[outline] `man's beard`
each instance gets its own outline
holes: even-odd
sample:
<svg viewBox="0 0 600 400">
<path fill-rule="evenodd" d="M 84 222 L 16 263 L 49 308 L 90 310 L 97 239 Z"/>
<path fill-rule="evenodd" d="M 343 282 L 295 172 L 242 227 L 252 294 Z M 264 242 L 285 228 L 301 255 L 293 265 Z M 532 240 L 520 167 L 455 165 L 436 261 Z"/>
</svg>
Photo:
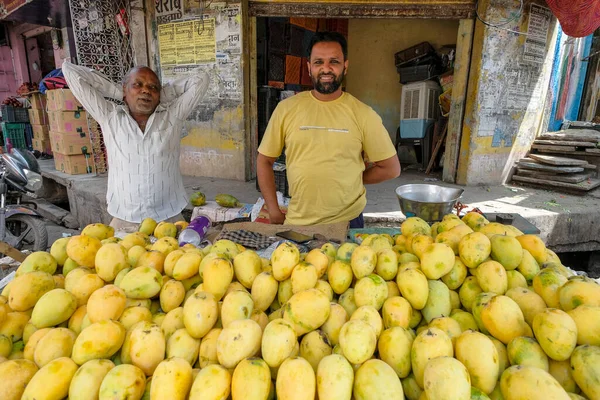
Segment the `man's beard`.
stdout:
<svg viewBox="0 0 600 400">
<path fill-rule="evenodd" d="M 311 76 L 313 84 L 314 89 L 318 92 L 325 95 L 334 93 L 338 90 L 342 83 L 345 75 L 345 69 L 339 76 L 335 76 L 333 73 L 325 74 L 321 74 L 316 78 Z M 334 79 L 330 82 L 323 83 L 319 80 L 323 76 L 332 76 Z"/>
</svg>

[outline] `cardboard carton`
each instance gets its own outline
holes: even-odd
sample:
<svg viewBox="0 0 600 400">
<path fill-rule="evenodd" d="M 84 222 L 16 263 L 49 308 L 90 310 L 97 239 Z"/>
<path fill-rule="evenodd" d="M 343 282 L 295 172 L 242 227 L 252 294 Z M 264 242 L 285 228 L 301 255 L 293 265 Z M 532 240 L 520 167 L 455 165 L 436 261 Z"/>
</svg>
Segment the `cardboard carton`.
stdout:
<svg viewBox="0 0 600 400">
<path fill-rule="evenodd" d="M 66 155 L 74 155 L 78 154 L 91 153 L 91 143 L 89 135 L 85 132 L 77 133 L 69 133 L 50 131 L 50 144 L 53 151 L 59 153 Z"/>
<path fill-rule="evenodd" d="M 47 111 L 75 111 L 84 109 L 81 103 L 77 100 L 73 94 L 70 89 L 56 89 L 47 91 Z"/>
<path fill-rule="evenodd" d="M 52 154 L 52 152 L 49 139 L 38 139 L 34 137 L 32 141 L 32 143 L 33 149 L 47 154 Z"/>
<path fill-rule="evenodd" d="M 31 125 L 32 127 L 33 137 L 37 139 L 43 140 L 45 139 L 49 140 L 49 125 L 46 124 L 42 125 L 33 124 Z"/>
<path fill-rule="evenodd" d="M 46 95 L 39 93 L 34 93 L 29 97 L 29 101 L 31 104 L 31 108 L 37 110 L 46 110 L 46 106 L 47 104 L 46 99 Z"/>
<path fill-rule="evenodd" d="M 44 125 L 48 124 L 48 117 L 46 111 L 42 109 L 28 109 L 29 119 L 30 123 L 33 125 Z"/>
<path fill-rule="evenodd" d="M 88 126 L 87 115 L 86 111 L 53 111 L 48 113 L 49 124 L 51 131 L 70 133 L 89 132 Z"/>
<path fill-rule="evenodd" d="M 54 153 L 55 166 L 57 170 L 65 173 L 73 175 L 90 173 L 94 173 L 95 169 L 91 155 L 87 156 L 82 154 L 78 155 L 66 155 L 59 153 Z"/>
</svg>

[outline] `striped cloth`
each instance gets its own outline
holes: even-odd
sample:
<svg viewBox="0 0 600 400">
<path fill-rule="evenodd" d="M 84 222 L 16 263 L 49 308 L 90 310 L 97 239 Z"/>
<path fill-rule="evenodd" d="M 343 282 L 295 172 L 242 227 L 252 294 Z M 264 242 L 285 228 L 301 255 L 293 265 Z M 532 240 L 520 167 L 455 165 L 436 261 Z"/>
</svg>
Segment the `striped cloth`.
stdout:
<svg viewBox="0 0 600 400">
<path fill-rule="evenodd" d="M 600 0 L 546 0 L 548 5 L 554 14 L 558 19 L 564 32 L 569 36 L 574 37 L 584 37 L 593 33 L 600 25 Z"/>
</svg>

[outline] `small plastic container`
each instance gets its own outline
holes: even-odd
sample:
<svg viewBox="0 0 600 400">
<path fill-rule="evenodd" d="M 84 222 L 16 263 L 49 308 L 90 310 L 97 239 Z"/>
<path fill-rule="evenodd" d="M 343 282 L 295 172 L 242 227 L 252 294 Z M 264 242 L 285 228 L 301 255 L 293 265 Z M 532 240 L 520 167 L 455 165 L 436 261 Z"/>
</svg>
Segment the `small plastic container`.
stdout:
<svg viewBox="0 0 600 400">
<path fill-rule="evenodd" d="M 212 224 L 212 222 L 210 218 L 204 215 L 199 215 L 191 221 L 187 228 L 183 230 L 180 234 L 178 238 L 180 247 L 188 243 L 198 247 L 205 238 L 208 231 Z"/>
</svg>

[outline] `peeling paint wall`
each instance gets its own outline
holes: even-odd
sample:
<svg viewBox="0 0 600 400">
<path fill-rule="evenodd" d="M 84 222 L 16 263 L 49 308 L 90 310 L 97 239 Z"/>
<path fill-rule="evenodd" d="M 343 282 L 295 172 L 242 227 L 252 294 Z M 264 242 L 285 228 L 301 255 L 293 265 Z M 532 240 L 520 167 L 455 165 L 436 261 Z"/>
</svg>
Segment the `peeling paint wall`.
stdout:
<svg viewBox="0 0 600 400">
<path fill-rule="evenodd" d="M 198 18 L 202 15 L 206 18 L 215 18 L 216 54 L 216 62 L 201 64 L 200 69 L 208 73 L 210 80 L 209 90 L 199 106 L 192 112 L 185 125 L 188 135 L 181 142 L 180 168 L 184 175 L 212 177 L 240 180 L 245 180 L 247 176 L 245 134 L 243 61 L 242 53 L 242 8 L 240 3 L 226 2 L 213 2 L 208 9 L 192 9 L 184 12 L 182 18 Z M 160 71 L 163 81 L 189 74 L 191 68 L 176 68 L 173 72 L 161 70 L 158 55 L 158 45 L 155 39 L 150 39 L 150 58 L 156 69 Z M 153 37 L 157 34 L 157 24 L 152 24 Z"/>
<path fill-rule="evenodd" d="M 472 60 L 457 177 L 457 183 L 465 185 L 491 185 L 504 183 L 510 175 L 514 162 L 525 155 L 539 131 L 543 129 L 543 117 L 550 77 L 556 38 L 556 19 L 550 14 L 546 37 L 531 35 L 527 36 L 484 26 L 481 22 L 477 22 L 474 39 Z M 479 3 L 479 14 L 489 22 L 507 21 L 519 9 L 512 0 L 492 1 L 486 0 Z M 545 2 L 538 0 L 525 1 L 522 15 L 512 23 L 507 24 L 503 27 L 514 31 L 534 33 L 539 27 L 530 25 L 530 12 L 532 3 L 537 17 L 547 8 Z M 539 22 L 539 18 L 532 18 L 532 24 Z"/>
<path fill-rule="evenodd" d="M 346 82 L 347 91 L 371 107 L 382 117 L 384 125 L 394 141 L 400 120 L 400 111 L 402 84 L 399 83 L 399 76 L 395 67 L 394 54 L 400 51 L 424 41 L 430 42 L 436 50 L 445 45 L 456 43 L 459 20 L 381 19 L 351 19 L 349 23 L 348 50 L 349 67 Z"/>
</svg>

